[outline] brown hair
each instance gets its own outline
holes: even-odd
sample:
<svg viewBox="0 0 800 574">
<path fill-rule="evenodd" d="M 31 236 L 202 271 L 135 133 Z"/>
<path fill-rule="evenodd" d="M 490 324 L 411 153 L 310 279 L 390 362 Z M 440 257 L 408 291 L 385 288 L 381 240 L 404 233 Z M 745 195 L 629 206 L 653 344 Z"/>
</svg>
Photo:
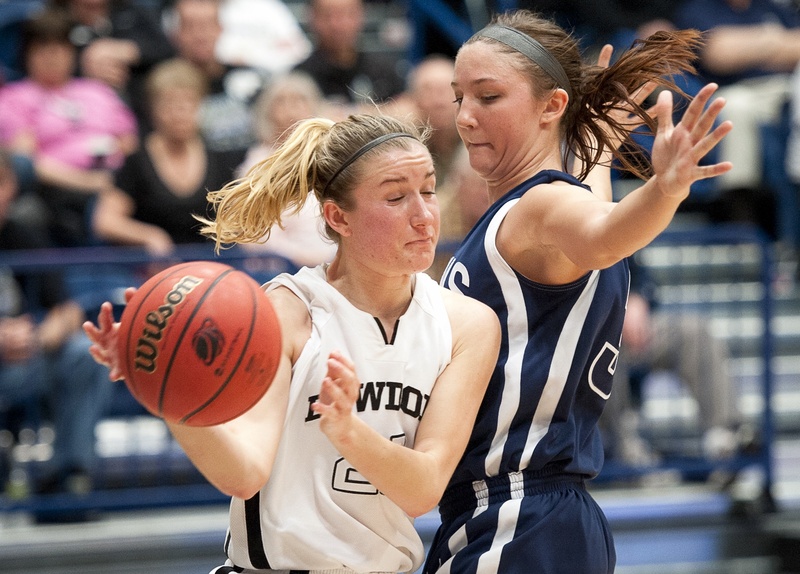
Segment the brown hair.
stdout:
<svg viewBox="0 0 800 574">
<path fill-rule="evenodd" d="M 71 45 L 70 34 L 74 23 L 66 9 L 54 7 L 47 7 L 36 12 L 24 22 L 21 35 L 21 54 L 26 54 L 32 45 L 54 42 Z"/>
<path fill-rule="evenodd" d="M 241 243 L 263 243 L 267 241 L 270 229 L 276 224 L 281 225 L 281 216 L 287 209 L 297 213 L 304 205 L 309 193 L 314 192 L 320 204 L 330 200 L 345 209 L 354 208 L 351 192 L 364 175 L 369 159 L 391 148 L 409 149 L 411 138 L 425 145 L 429 133 L 413 124 L 385 115 L 358 114 L 338 122 L 323 118 L 312 118 L 299 122 L 291 134 L 270 156 L 253 166 L 244 177 L 235 180 L 219 190 L 210 192 L 207 197 L 216 214 L 214 221 L 198 218 L 204 224 L 201 233 L 215 240 L 217 251 L 226 244 Z M 357 152 L 378 138 L 392 133 L 407 134 L 412 137 L 395 137 L 364 153 L 344 169 L 340 170 Z M 335 232 L 326 226 L 328 236 L 335 239 Z"/>
<path fill-rule="evenodd" d="M 633 129 L 616 121 L 609 115 L 616 109 L 627 109 L 640 118 L 650 132 L 655 133 L 656 121 L 631 99 L 637 89 L 649 82 L 685 95 L 671 77 L 677 74 L 693 71 L 697 52 L 701 43 L 701 34 L 695 30 L 657 33 L 645 39 L 638 40 L 613 64 L 606 69 L 584 63 L 577 40 L 555 23 L 528 10 L 519 10 L 493 16 L 492 23 L 510 27 L 535 39 L 560 63 L 568 79 L 572 94 L 561 123 L 562 133 L 565 144 L 563 154 L 564 166 L 571 155 L 581 161 L 582 167 L 578 177 L 582 180 L 600 160 L 605 149 L 611 149 L 623 168 L 638 177 L 647 178 L 651 173 L 651 166 L 644 150 L 637 146 L 618 149 L 614 141 L 625 140 Z M 514 56 L 520 71 L 530 77 L 535 96 L 542 97 L 557 86 L 553 78 L 529 58 L 497 41 L 476 35 L 465 43 L 494 42 L 500 50 Z M 607 126 L 616 136 L 606 133 L 602 126 Z"/>
</svg>

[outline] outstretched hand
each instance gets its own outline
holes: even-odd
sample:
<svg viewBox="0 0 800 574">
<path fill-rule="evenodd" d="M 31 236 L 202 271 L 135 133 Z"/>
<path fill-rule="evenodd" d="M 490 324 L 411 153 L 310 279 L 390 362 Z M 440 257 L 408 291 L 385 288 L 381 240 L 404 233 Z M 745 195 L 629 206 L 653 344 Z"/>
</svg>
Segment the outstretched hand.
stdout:
<svg viewBox="0 0 800 574">
<path fill-rule="evenodd" d="M 109 379 L 114 381 L 124 379 L 121 367 L 121 360 L 119 356 L 117 342 L 120 323 L 114 321 L 112 304 L 106 301 L 102 304 L 99 312 L 97 325 L 87 320 L 82 327 L 92 343 L 88 350 L 96 362 L 109 368 Z M 136 288 L 128 288 L 125 292 L 126 303 L 136 293 Z"/>
<path fill-rule="evenodd" d="M 322 383 L 319 399 L 311 405 L 314 412 L 320 415 L 320 428 L 334 443 L 345 438 L 345 436 L 350 429 L 349 423 L 353 414 L 353 408 L 359 395 L 360 383 L 356 375 L 354 363 L 337 351 L 330 353 L 327 363 L 327 373 Z"/>
<path fill-rule="evenodd" d="M 652 151 L 652 166 L 658 188 L 667 196 L 684 198 L 688 196 L 690 185 L 696 181 L 721 175 L 732 168 L 732 164 L 726 161 L 710 165 L 699 165 L 700 161 L 730 132 L 734 125 L 728 120 L 714 128 L 715 121 L 726 103 L 720 97 L 709 103 L 712 96 L 717 89 L 717 85 L 712 83 L 703 87 L 693 99 L 678 124 L 674 126 L 672 120 L 673 108 L 672 93 L 666 90 L 660 93 L 655 108 L 658 121 L 658 127 Z"/>
</svg>

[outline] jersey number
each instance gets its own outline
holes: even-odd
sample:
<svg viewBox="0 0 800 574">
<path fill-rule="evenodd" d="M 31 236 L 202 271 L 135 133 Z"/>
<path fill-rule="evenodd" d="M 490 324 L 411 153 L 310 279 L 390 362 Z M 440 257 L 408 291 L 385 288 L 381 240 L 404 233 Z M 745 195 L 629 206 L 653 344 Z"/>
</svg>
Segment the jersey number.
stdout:
<svg viewBox="0 0 800 574">
<path fill-rule="evenodd" d="M 333 490 L 352 494 L 367 495 L 376 495 L 380 492 L 372 486 L 366 478 L 365 478 L 342 457 L 335 462 L 333 471 L 332 484 Z M 405 446 L 405 434 L 390 437 L 391 442 L 396 442 Z"/>
</svg>

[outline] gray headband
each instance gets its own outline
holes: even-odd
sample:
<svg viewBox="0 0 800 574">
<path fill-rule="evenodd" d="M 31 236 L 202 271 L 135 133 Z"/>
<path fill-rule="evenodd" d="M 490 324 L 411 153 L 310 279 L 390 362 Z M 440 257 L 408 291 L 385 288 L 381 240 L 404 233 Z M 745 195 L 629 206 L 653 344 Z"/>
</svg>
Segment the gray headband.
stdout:
<svg viewBox="0 0 800 574">
<path fill-rule="evenodd" d="M 493 24 L 477 32 L 473 37 L 486 37 L 500 42 L 522 54 L 541 67 L 556 83 L 559 87 L 565 90 L 571 100 L 572 94 L 569 80 L 562 66 L 544 46 L 529 36 L 511 27 L 503 25 Z"/>
<path fill-rule="evenodd" d="M 372 140 L 360 148 L 347 159 L 337 170 L 329 180 L 324 187 L 321 194 L 323 196 L 333 181 L 348 167 L 367 152 L 379 145 L 389 140 L 401 137 L 408 137 L 416 140 L 417 138 L 411 134 L 399 132 L 391 132 Z"/>
</svg>

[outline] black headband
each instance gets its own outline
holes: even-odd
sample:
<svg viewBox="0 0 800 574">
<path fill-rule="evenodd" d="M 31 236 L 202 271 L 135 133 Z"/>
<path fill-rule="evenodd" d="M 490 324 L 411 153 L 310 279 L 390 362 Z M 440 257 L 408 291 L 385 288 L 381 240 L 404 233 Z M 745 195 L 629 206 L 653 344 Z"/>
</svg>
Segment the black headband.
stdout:
<svg viewBox="0 0 800 574">
<path fill-rule="evenodd" d="M 556 83 L 559 87 L 565 90 L 571 100 L 572 92 L 568 78 L 562 66 L 544 46 L 529 36 L 511 27 L 503 25 L 493 24 L 477 32 L 473 37 L 486 37 L 500 42 L 522 54 L 541 67 Z"/>
<path fill-rule="evenodd" d="M 389 140 L 402 137 L 417 139 L 416 137 L 408 133 L 396 132 L 391 132 L 372 140 L 360 148 L 347 159 L 337 170 L 329 180 L 323 189 L 321 195 L 323 195 L 334 180 L 348 167 L 363 155 L 377 146 Z"/>
</svg>

